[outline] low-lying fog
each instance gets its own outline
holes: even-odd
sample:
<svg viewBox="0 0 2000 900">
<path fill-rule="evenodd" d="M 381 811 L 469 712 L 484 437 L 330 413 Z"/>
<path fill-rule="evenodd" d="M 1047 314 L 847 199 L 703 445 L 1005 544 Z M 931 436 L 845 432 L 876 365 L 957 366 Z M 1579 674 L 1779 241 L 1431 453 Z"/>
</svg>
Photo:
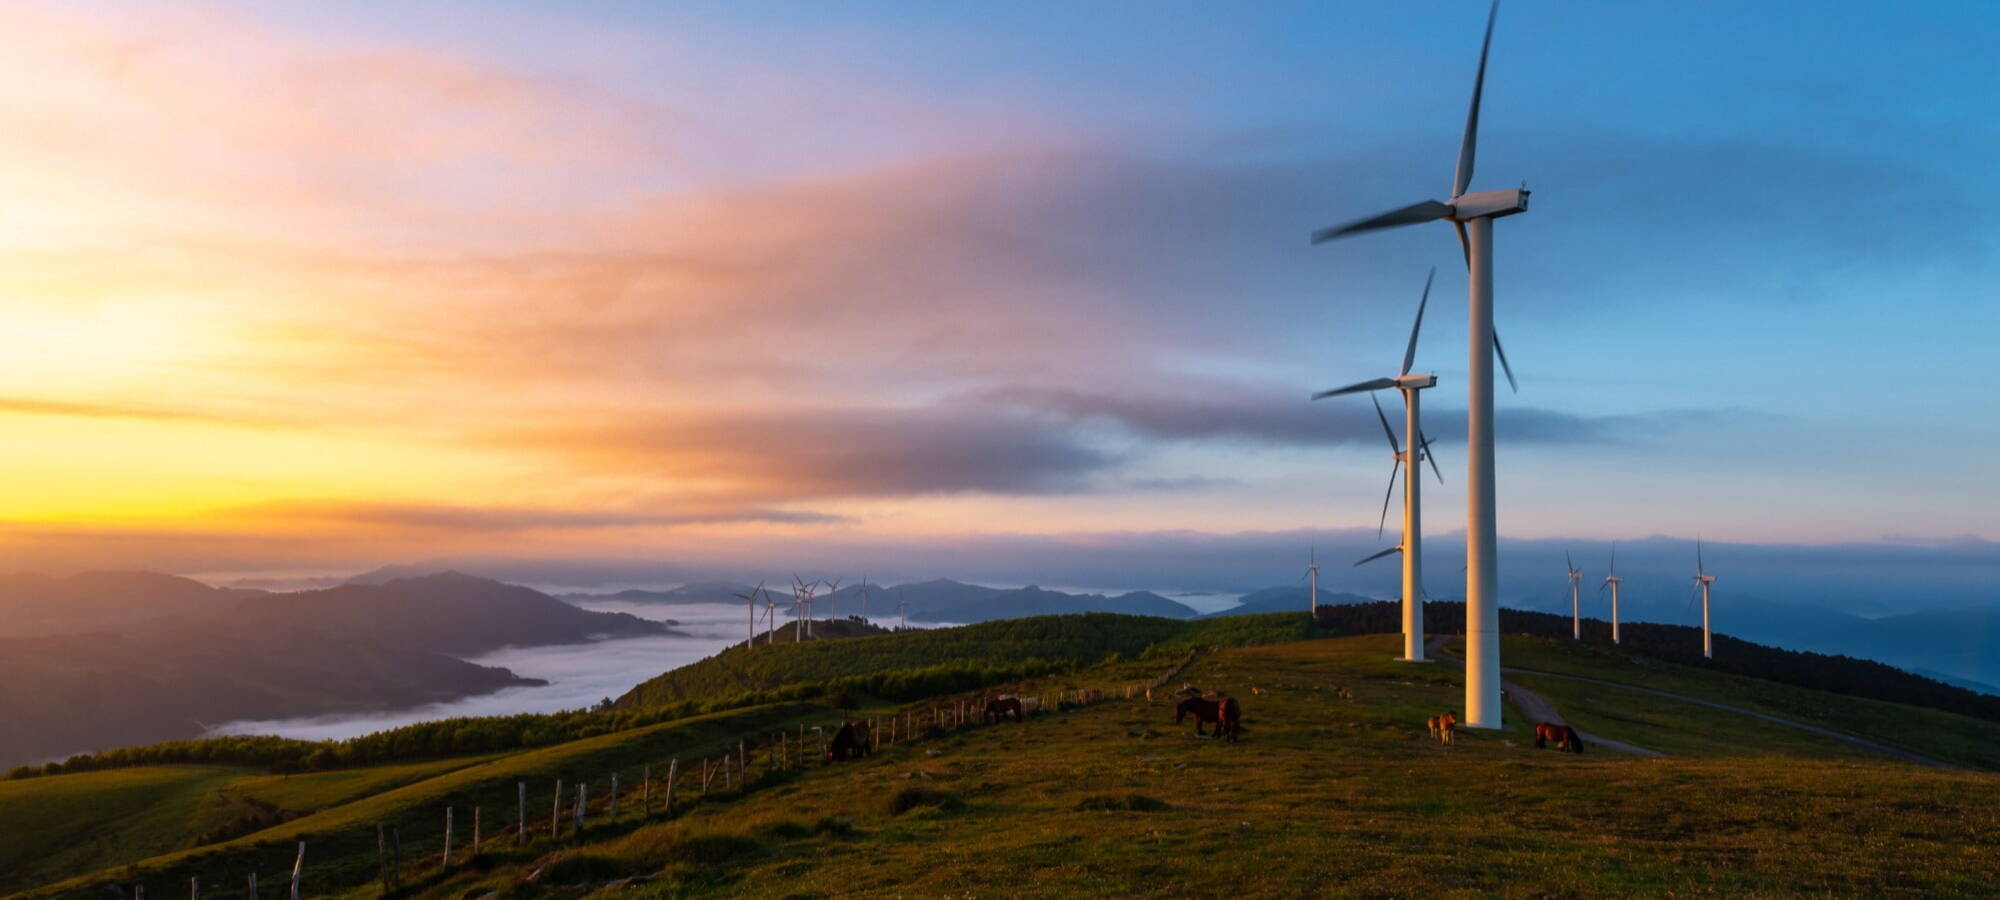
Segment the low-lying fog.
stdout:
<svg viewBox="0 0 2000 900">
<path fill-rule="evenodd" d="M 482 665 L 505 667 L 520 676 L 547 680 L 547 686 L 511 688 L 455 701 L 361 715 L 232 721 L 213 727 L 208 734 L 273 734 L 302 739 L 342 739 L 411 723 L 442 718 L 556 711 L 592 706 L 607 697 L 615 698 L 640 682 L 662 672 L 707 657 L 744 638 L 749 624 L 745 607 L 718 605 L 670 605 L 604 601 L 577 604 L 591 610 L 628 613 L 653 620 L 677 620 L 679 635 L 616 639 L 586 644 L 539 647 L 509 647 L 469 660 Z"/>
</svg>

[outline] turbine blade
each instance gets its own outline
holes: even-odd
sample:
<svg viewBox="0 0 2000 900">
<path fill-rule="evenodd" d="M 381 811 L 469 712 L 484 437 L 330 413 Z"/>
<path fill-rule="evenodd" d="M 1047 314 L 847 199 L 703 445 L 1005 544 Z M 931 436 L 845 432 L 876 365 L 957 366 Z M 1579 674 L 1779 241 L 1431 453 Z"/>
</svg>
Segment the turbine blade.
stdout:
<svg viewBox="0 0 2000 900">
<path fill-rule="evenodd" d="M 1355 563 L 1354 566 L 1358 567 L 1367 563 L 1386 556 L 1400 552 L 1402 548 L 1399 546 L 1383 550 L 1369 556 Z"/>
<path fill-rule="evenodd" d="M 1322 399 L 1333 396 L 1391 388 L 1397 386 L 1397 380 L 1389 378 L 1379 378 L 1343 387 L 1319 392 L 1312 395 L 1311 400 Z"/>
<path fill-rule="evenodd" d="M 1380 519 L 1378 521 L 1378 540 L 1382 535 L 1386 525 L 1386 515 L 1396 484 L 1397 475 L 1402 461 L 1398 458 L 1392 466 L 1392 472 L 1388 487 L 1385 493 L 1385 498 Z"/>
<path fill-rule="evenodd" d="M 1439 469 L 1434 456 L 1430 450 L 1431 440 L 1427 436 L 1423 438 L 1422 447 L 1422 452 L 1425 459 L 1429 461 L 1436 477 L 1440 485 L 1444 483 Z"/>
<path fill-rule="evenodd" d="M 1420 330 L 1423 319 L 1429 293 L 1435 274 L 1435 267 L 1432 267 L 1426 281 L 1413 327 L 1402 363 L 1399 375 L 1407 375 L 1412 367 Z"/>
<path fill-rule="evenodd" d="M 1387 419 L 1377 399 L 1371 393 L 1371 399 L 1374 403 L 1375 409 L 1378 414 L 1378 418 L 1384 428 L 1385 434 L 1392 448 L 1392 453 L 1400 455 L 1402 451 L 1399 445 L 1394 432 Z"/>
<path fill-rule="evenodd" d="M 1609 574 L 1615 575 L 1615 564 L 1616 544 L 1614 540 L 1611 547 L 1610 555 Z"/>
<path fill-rule="evenodd" d="M 1470 272 L 1469 235 L 1465 223 L 1454 220 L 1453 224 L 1462 250 L 1462 255 L 1468 272 Z"/>
<path fill-rule="evenodd" d="M 1483 93 L 1483 83 L 1494 25 L 1497 14 L 1498 0 L 1494 0 L 1490 10 L 1464 132 L 1451 197 L 1455 199 L 1464 193 L 1473 175 L 1480 110 Z"/>
<path fill-rule="evenodd" d="M 1573 561 L 1569 552 L 1565 551 L 1566 567 L 1571 573 L 1576 571 Z"/>
<path fill-rule="evenodd" d="M 1493 336 L 1494 350 L 1513 393 L 1518 393 L 1518 384 L 1506 357 L 1496 330 Z"/>
<path fill-rule="evenodd" d="M 1698 535 L 1697 543 L 1698 574 L 1705 575 L 1705 569 L 1702 562 L 1701 540 Z"/>
<path fill-rule="evenodd" d="M 1318 230 L 1312 234 L 1311 242 L 1316 245 L 1354 234 L 1447 218 L 1452 212 L 1452 206 L 1433 200 L 1427 200 L 1368 218 Z"/>
</svg>

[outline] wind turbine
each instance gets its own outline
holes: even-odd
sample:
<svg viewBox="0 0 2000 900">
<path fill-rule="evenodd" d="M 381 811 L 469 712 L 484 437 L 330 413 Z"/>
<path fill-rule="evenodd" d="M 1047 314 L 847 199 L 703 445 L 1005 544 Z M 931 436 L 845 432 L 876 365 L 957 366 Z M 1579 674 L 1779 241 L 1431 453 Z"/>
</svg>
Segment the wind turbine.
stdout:
<svg viewBox="0 0 2000 900">
<path fill-rule="evenodd" d="M 1619 586 L 1625 580 L 1615 575 L 1615 541 L 1612 546 L 1609 572 L 1605 580 L 1604 585 L 1600 587 L 1600 595 L 1604 592 L 1607 587 L 1610 591 L 1612 640 L 1615 645 L 1620 643 Z"/>
<path fill-rule="evenodd" d="M 907 628 L 907 602 L 905 589 L 899 586 L 898 593 L 899 619 L 899 628 Z"/>
<path fill-rule="evenodd" d="M 799 626 L 795 631 L 795 641 L 802 640 L 807 637 L 811 637 L 811 608 L 814 590 L 818 583 L 806 584 L 795 572 L 795 586 L 796 607 L 800 612 Z"/>
<path fill-rule="evenodd" d="M 864 574 L 860 589 L 861 605 L 861 619 L 865 622 L 867 618 L 868 580 Z"/>
<path fill-rule="evenodd" d="M 1310 548 L 1309 553 L 1309 566 L 1307 571 L 1310 579 L 1310 591 L 1309 608 L 1316 622 L 1318 592 L 1317 582 L 1319 571 L 1316 561 L 1316 548 Z"/>
<path fill-rule="evenodd" d="M 1527 210 L 1529 191 L 1525 188 L 1467 193 L 1474 167 L 1483 82 L 1498 2 L 1490 10 L 1449 202 L 1429 200 L 1312 234 L 1314 244 L 1375 230 L 1440 220 L 1450 221 L 1457 233 L 1469 272 L 1468 497 L 1466 599 L 1466 727 L 1501 728 L 1502 714 L 1497 595 L 1497 529 L 1495 510 L 1493 409 L 1493 360 L 1497 354 L 1511 386 L 1516 384 L 1493 327 L 1493 220 Z"/>
<path fill-rule="evenodd" d="M 760 582 L 759 586 L 748 593 L 738 593 L 733 595 L 747 601 L 749 614 L 748 635 L 746 642 L 746 649 L 754 645 L 755 623 L 757 617 L 756 602 L 758 594 L 763 591 L 764 583 Z"/>
<path fill-rule="evenodd" d="M 1710 615 L 1710 594 L 1712 584 L 1716 581 L 1716 577 L 1706 573 L 1702 561 L 1701 542 L 1698 536 L 1697 541 L 1697 575 L 1693 577 L 1700 591 L 1702 600 L 1702 619 L 1703 651 L 1705 659 L 1712 659 L 1712 637 Z"/>
<path fill-rule="evenodd" d="M 1565 554 L 1570 592 L 1572 596 L 1573 618 L 1573 640 L 1580 640 L 1580 584 L 1583 574 L 1575 565 L 1567 550 Z"/>
<path fill-rule="evenodd" d="M 835 581 L 826 582 L 829 586 L 829 619 L 830 621 L 837 617 L 837 594 L 839 583 L 836 579 Z"/>
<path fill-rule="evenodd" d="M 775 621 L 775 608 L 777 604 L 771 597 L 768 591 L 762 591 L 765 602 L 765 616 L 767 624 L 767 647 L 774 645 Z"/>
<path fill-rule="evenodd" d="M 1369 392 L 1391 447 L 1395 461 L 1378 528 L 1378 538 L 1393 491 L 1398 467 L 1403 467 L 1404 504 L 1403 533 L 1399 547 L 1369 556 L 1364 563 L 1401 550 L 1402 554 L 1402 604 L 1405 645 L 1403 661 L 1424 662 L 1421 568 L 1420 476 L 1418 472 L 1418 456 L 1430 458 L 1434 472 L 1442 484 L 1442 477 L 1419 425 L 1419 392 L 1437 385 L 1435 375 L 1410 375 L 1425 309 L 1435 273 L 1434 267 L 1427 277 L 1420 303 L 1398 376 L 1379 378 L 1314 394 L 1312 400 L 1358 392 Z M 1394 387 L 1402 395 L 1405 407 L 1405 437 L 1411 451 L 1404 453 L 1373 391 Z"/>
</svg>

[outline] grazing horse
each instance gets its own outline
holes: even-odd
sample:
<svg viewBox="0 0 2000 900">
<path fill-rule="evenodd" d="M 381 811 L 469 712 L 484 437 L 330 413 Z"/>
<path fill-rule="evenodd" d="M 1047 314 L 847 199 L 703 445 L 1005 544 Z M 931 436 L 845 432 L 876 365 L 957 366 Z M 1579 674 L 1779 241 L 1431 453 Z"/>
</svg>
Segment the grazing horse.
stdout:
<svg viewBox="0 0 2000 900">
<path fill-rule="evenodd" d="M 827 761 L 832 762 L 870 756 L 872 743 L 869 725 L 861 721 L 850 721 L 843 724 L 829 743 L 827 751 Z"/>
<path fill-rule="evenodd" d="M 1346 702 L 1353 702 L 1354 697 L 1349 688 L 1342 686 L 1336 687 L 1336 695 Z"/>
<path fill-rule="evenodd" d="M 1015 721 L 1020 723 L 1023 719 L 1024 713 L 1021 700 L 1017 697 L 1011 696 L 1004 696 L 987 701 L 984 712 L 984 721 L 988 724 L 1003 720 L 1010 714 Z"/>
<path fill-rule="evenodd" d="M 1583 750 L 1583 743 L 1574 728 L 1566 724 L 1537 723 L 1535 731 L 1536 744 L 1537 748 L 1544 748 L 1548 740 L 1556 741 L 1558 750 L 1581 754 Z"/>
<path fill-rule="evenodd" d="M 1189 713 L 1195 715 L 1197 735 L 1225 738 L 1229 742 L 1234 743 L 1239 735 L 1241 714 L 1240 707 L 1235 698 L 1223 697 L 1213 700 L 1197 697 L 1184 699 L 1177 707 L 1176 724 L 1180 724 Z M 1216 730 L 1212 736 L 1203 731 L 1203 724 L 1211 722 L 1216 724 Z"/>
<path fill-rule="evenodd" d="M 1429 718 L 1427 722 L 1432 737 L 1446 744 L 1455 744 L 1455 730 L 1456 724 L 1455 713 L 1448 712 L 1443 715 Z"/>
</svg>

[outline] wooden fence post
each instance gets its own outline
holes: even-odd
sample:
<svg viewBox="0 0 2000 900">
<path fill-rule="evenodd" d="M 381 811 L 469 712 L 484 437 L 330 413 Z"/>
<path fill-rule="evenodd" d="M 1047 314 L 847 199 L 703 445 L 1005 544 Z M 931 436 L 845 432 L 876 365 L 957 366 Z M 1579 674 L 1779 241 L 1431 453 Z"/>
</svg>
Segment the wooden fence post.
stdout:
<svg viewBox="0 0 2000 900">
<path fill-rule="evenodd" d="M 710 762 L 705 757 L 702 761 L 702 769 L 700 779 L 698 796 L 705 797 L 710 777 Z"/>
<path fill-rule="evenodd" d="M 290 900 L 299 900 L 300 896 L 303 859 L 305 852 L 305 841 L 299 841 L 297 854 L 292 872 L 290 886 Z"/>
<path fill-rule="evenodd" d="M 746 742 L 740 739 L 738 747 L 738 766 L 739 778 L 743 785 L 747 788 L 749 777 Z"/>
<path fill-rule="evenodd" d="M 574 834 L 580 835 L 584 825 L 587 799 L 587 783 L 579 783 L 577 787 Z"/>
<path fill-rule="evenodd" d="M 390 889 L 388 869 L 387 848 L 386 826 L 378 822 L 377 830 L 378 870 L 378 879 L 381 883 L 382 893 L 387 893 Z"/>
<path fill-rule="evenodd" d="M 558 778 L 555 783 L 555 790 L 552 804 L 551 825 L 551 839 L 559 838 L 559 829 L 561 818 L 560 809 L 563 795 L 561 778 Z"/>
<path fill-rule="evenodd" d="M 818 745 L 819 749 L 818 758 L 820 762 L 825 763 L 827 753 L 826 742 L 826 737 L 824 728 L 820 726 L 814 726 L 813 730 L 818 738 Z"/>
<path fill-rule="evenodd" d="M 480 851 L 482 833 L 481 808 L 475 804 L 474 812 L 471 844 L 467 852 L 468 859 L 477 857 Z"/>
<path fill-rule="evenodd" d="M 610 780 L 610 791 L 608 807 L 608 814 L 611 821 L 615 822 L 616 818 L 618 795 L 618 773 L 612 772 Z"/>
<path fill-rule="evenodd" d="M 527 822 L 525 816 L 526 795 L 527 790 L 525 781 L 517 781 L 517 812 L 519 823 L 517 834 L 517 843 L 524 844 L 527 840 Z"/>
<path fill-rule="evenodd" d="M 449 868 L 450 864 L 450 854 L 452 842 L 453 809 L 447 805 L 445 812 L 445 821 L 442 857 L 442 867 Z"/>
<path fill-rule="evenodd" d="M 664 814 L 672 815 L 674 793 L 678 769 L 678 758 L 673 758 L 670 763 L 664 799 Z"/>
<path fill-rule="evenodd" d="M 199 880 L 198 876 L 190 876 L 190 900 L 199 900 Z"/>
<path fill-rule="evenodd" d="M 247 884 L 247 896 L 248 900 L 257 900 L 258 894 L 257 881 L 256 874 L 253 872 L 248 875 Z"/>
<path fill-rule="evenodd" d="M 391 875 L 392 889 L 400 889 L 400 861 L 401 857 L 400 830 L 399 825 L 390 829 L 391 849 Z"/>
<path fill-rule="evenodd" d="M 642 818 L 650 817 L 651 813 L 650 802 L 650 789 L 651 785 L 650 764 L 643 765 L 642 776 Z"/>
</svg>

